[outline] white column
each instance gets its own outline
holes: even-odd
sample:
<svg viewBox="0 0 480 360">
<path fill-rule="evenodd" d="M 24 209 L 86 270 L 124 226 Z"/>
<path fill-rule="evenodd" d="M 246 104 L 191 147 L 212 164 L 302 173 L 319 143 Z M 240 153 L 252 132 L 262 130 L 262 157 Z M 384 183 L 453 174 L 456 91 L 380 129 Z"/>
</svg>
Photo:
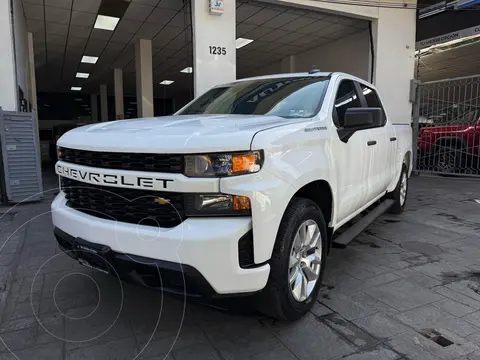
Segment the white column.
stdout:
<svg viewBox="0 0 480 360">
<path fill-rule="evenodd" d="M 138 117 L 153 117 L 153 80 L 152 57 L 152 45 L 151 40 L 139 39 L 135 45 L 135 55 L 137 98 L 137 111 Z"/>
<path fill-rule="evenodd" d="M 124 118 L 124 105 L 123 82 L 123 74 L 122 69 L 118 68 L 114 68 L 114 85 L 115 105 L 115 109 L 116 119 L 119 120 L 123 120 Z"/>
<path fill-rule="evenodd" d="M 14 43 L 12 30 L 10 1 L 0 1 L 0 80 L 0 106 L 3 110 L 14 111 L 18 110 L 18 93 L 16 81 L 16 73 L 14 51 Z"/>
<path fill-rule="evenodd" d="M 38 122 L 37 99 L 35 67 L 34 53 L 33 40 L 33 35 L 30 31 L 28 34 L 28 63 L 29 77 L 28 75 L 29 82 L 29 86 L 28 86 L 30 94 L 29 95 L 30 101 L 32 105 L 33 111 Z"/>
<path fill-rule="evenodd" d="M 90 104 L 92 121 L 94 122 L 98 122 L 98 104 L 97 95 L 95 94 L 91 94 L 90 97 Z"/>
<path fill-rule="evenodd" d="M 281 60 L 281 67 L 282 73 L 291 73 L 295 72 L 295 56 L 293 55 L 289 55 L 289 56 Z"/>
<path fill-rule="evenodd" d="M 382 96 L 382 101 L 388 111 L 391 121 L 395 124 L 410 124 L 412 115 L 411 111 L 412 105 L 410 102 L 410 80 L 414 78 L 415 50 L 415 39 L 416 11 L 413 9 L 399 9 L 379 8 L 379 15 L 378 20 L 374 20 L 372 25 L 374 44 L 374 72 L 373 81 Z"/>
<path fill-rule="evenodd" d="M 193 40 L 194 62 L 193 66 L 194 76 L 194 92 L 195 96 L 199 96 L 214 86 L 232 81 L 236 79 L 236 48 L 235 44 L 236 24 L 236 4 L 235 0 L 224 1 L 224 10 L 222 15 L 211 15 L 209 12 L 209 0 L 192 0 L 193 24 Z"/>
<path fill-rule="evenodd" d="M 108 104 L 107 89 L 107 85 L 102 84 L 104 85 L 100 85 L 100 100 L 101 118 L 101 122 L 107 122 L 108 120 Z"/>
</svg>

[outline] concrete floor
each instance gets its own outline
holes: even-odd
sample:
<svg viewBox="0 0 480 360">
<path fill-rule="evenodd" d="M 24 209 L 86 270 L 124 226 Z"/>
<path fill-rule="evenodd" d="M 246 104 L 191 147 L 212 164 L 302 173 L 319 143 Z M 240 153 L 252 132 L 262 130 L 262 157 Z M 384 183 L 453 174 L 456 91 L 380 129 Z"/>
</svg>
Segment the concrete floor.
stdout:
<svg viewBox="0 0 480 360">
<path fill-rule="evenodd" d="M 1 209 L 5 214 L 0 220 L 0 315 L 0 336 L 4 343 L 0 345 L 0 359 L 127 359 L 201 359 L 242 359 L 261 360 L 306 359 L 390 360 L 397 359 L 451 359 L 472 360 L 480 358 L 480 180 L 420 177 L 412 179 L 407 209 L 401 216 L 385 215 L 373 224 L 346 249 L 333 249 L 328 261 L 323 288 L 311 313 L 296 323 L 277 322 L 255 313 L 248 313 L 248 304 L 232 303 L 233 312 L 226 312 L 172 298 L 143 288 L 120 283 L 115 278 L 84 268 L 58 250 L 52 232 L 49 205 L 55 191 L 47 191 L 45 202 Z M 56 178 L 48 178 L 45 182 L 45 189 L 56 188 Z"/>
</svg>

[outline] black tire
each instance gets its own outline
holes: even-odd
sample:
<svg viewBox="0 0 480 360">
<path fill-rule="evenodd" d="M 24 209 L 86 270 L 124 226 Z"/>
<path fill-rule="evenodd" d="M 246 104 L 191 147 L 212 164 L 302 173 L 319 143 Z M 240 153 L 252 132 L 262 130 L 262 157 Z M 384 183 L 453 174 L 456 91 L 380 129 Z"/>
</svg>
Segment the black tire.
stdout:
<svg viewBox="0 0 480 360">
<path fill-rule="evenodd" d="M 323 215 L 318 205 L 309 199 L 301 198 L 294 198 L 290 203 L 282 219 L 277 236 L 270 262 L 270 275 L 266 286 L 260 295 L 258 309 L 265 314 L 279 320 L 297 320 L 307 313 L 313 306 L 317 298 L 318 292 L 321 286 L 322 278 L 325 266 L 325 260 L 327 253 L 327 229 Z M 313 220 L 317 223 L 321 236 L 321 240 L 322 252 L 319 276 L 314 288 L 304 302 L 296 301 L 290 291 L 288 282 L 290 254 L 295 236 L 301 224 L 308 220 Z"/>
<path fill-rule="evenodd" d="M 394 205 L 390 208 L 388 212 L 392 214 L 401 214 L 404 210 L 408 194 L 408 174 L 407 165 L 403 164 L 401 173 L 396 187 L 394 191 L 392 192 L 387 194 L 387 198 L 393 199 L 395 201 Z M 406 177 L 406 184 L 407 184 L 405 196 L 405 200 L 402 205 L 401 198 L 401 186 L 402 180 L 405 175 Z"/>
<path fill-rule="evenodd" d="M 435 171 L 445 174 L 454 174 L 458 172 L 462 165 L 461 156 L 458 154 L 462 152 L 462 148 L 457 148 L 446 146 L 438 147 L 437 153 L 435 157 L 435 165 L 434 167 Z"/>
</svg>

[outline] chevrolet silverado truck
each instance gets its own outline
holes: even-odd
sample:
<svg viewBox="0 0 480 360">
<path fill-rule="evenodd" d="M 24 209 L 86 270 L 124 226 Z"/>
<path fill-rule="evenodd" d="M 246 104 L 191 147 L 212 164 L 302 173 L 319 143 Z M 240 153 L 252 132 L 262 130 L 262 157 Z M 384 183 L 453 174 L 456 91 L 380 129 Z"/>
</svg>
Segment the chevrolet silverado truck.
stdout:
<svg viewBox="0 0 480 360">
<path fill-rule="evenodd" d="M 328 253 L 333 242 L 345 244 L 363 229 L 368 221 L 361 220 L 338 236 L 340 230 L 371 208 L 365 218 L 387 211 L 400 214 L 405 206 L 408 182 L 412 167 L 411 130 L 409 125 L 394 125 L 374 86 L 358 78 L 346 74 L 313 72 L 265 76 L 246 79 L 215 87 L 191 102 L 172 116 L 100 123 L 73 129 L 59 139 L 56 172 L 60 178 L 61 191 L 51 205 L 54 230 L 59 246 L 71 256 L 90 268 L 117 276 L 121 279 L 172 293 L 209 299 L 251 294 L 261 311 L 275 318 L 291 320 L 298 319 L 312 307 L 319 291 Z"/>
</svg>

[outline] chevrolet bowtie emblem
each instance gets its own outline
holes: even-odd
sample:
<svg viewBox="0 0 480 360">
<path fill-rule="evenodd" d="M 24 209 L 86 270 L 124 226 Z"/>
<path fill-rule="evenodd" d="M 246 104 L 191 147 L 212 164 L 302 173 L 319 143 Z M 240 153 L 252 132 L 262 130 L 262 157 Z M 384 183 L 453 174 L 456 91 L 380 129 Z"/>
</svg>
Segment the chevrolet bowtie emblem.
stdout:
<svg viewBox="0 0 480 360">
<path fill-rule="evenodd" d="M 154 202 L 158 204 L 163 205 L 171 202 L 170 201 L 170 200 L 160 197 L 158 197 L 154 199 Z"/>
</svg>

